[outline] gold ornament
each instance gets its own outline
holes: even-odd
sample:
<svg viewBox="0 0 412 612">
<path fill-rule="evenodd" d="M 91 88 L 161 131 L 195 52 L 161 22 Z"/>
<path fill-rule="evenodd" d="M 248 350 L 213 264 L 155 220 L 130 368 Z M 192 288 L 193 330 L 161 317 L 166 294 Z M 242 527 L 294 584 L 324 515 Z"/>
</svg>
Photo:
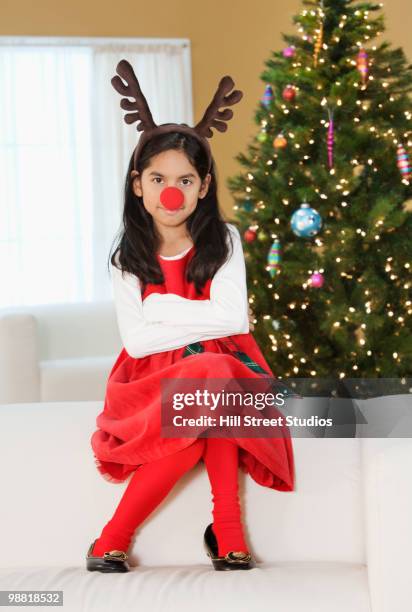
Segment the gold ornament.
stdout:
<svg viewBox="0 0 412 612">
<path fill-rule="evenodd" d="M 412 199 L 407 199 L 403 204 L 403 211 L 406 212 L 412 212 Z"/>
<path fill-rule="evenodd" d="M 323 41 L 323 21 L 321 17 L 319 20 L 319 31 L 317 35 L 314 51 L 314 66 L 317 67 L 318 61 L 318 57 L 320 53 L 322 47 Z"/>
<path fill-rule="evenodd" d="M 277 135 L 278 136 L 274 139 L 273 144 L 275 149 L 284 149 L 287 145 L 287 140 L 283 134 L 284 133 L 281 133 Z"/>
<path fill-rule="evenodd" d="M 360 344 L 364 344 L 365 340 L 365 335 L 364 331 L 362 327 L 358 327 L 355 331 L 354 333 L 358 343 Z"/>
<path fill-rule="evenodd" d="M 356 165 L 353 170 L 353 174 L 355 177 L 359 177 L 363 172 L 365 168 L 365 166 L 363 165 Z"/>
</svg>

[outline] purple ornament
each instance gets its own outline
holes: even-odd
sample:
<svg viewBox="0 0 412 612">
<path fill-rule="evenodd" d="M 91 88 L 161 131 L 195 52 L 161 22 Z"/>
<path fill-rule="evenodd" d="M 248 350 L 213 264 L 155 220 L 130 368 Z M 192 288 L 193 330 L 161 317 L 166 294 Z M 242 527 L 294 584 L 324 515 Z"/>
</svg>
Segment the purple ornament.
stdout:
<svg viewBox="0 0 412 612">
<path fill-rule="evenodd" d="M 324 283 L 324 279 L 323 274 L 316 272 L 311 275 L 310 280 L 311 285 L 316 288 L 320 288 L 322 287 Z"/>
<path fill-rule="evenodd" d="M 283 51 L 283 56 L 286 58 L 290 58 L 295 56 L 296 52 L 296 48 L 293 46 L 287 46 Z"/>
<path fill-rule="evenodd" d="M 333 167 L 333 161 L 334 139 L 334 129 L 333 112 L 331 112 L 328 108 L 329 120 L 329 124 L 327 140 L 328 158 L 329 169 Z"/>
<path fill-rule="evenodd" d="M 267 108 L 271 103 L 273 99 L 273 90 L 271 86 L 272 85 L 266 85 L 265 90 L 263 96 L 261 100 L 262 104 Z"/>
</svg>

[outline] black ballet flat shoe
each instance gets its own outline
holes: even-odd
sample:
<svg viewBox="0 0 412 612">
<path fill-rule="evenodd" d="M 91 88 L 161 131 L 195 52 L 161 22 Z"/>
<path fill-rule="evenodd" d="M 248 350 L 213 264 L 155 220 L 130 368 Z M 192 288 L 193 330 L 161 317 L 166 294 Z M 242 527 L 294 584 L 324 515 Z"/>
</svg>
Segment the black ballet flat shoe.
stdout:
<svg viewBox="0 0 412 612">
<path fill-rule="evenodd" d="M 203 540 L 205 549 L 207 554 L 210 558 L 213 565 L 214 569 L 218 571 L 243 569 L 243 570 L 255 568 L 256 564 L 251 554 L 244 551 L 229 551 L 225 556 L 219 557 L 218 554 L 218 545 L 216 537 L 212 529 L 213 522 L 206 527 Z"/>
<path fill-rule="evenodd" d="M 126 572 L 130 571 L 130 567 L 127 562 L 128 556 L 124 551 L 117 550 L 113 550 L 109 552 L 104 552 L 103 557 L 92 556 L 92 551 L 97 540 L 94 540 L 90 546 L 86 558 L 86 562 L 87 570 L 92 571 L 98 571 L 107 573 L 112 572 Z"/>
</svg>

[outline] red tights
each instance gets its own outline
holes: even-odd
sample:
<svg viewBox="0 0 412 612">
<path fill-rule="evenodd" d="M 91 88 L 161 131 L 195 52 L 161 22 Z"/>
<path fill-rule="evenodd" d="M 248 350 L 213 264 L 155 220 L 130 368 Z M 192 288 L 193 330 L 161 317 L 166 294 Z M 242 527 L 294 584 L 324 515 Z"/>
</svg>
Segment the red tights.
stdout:
<svg viewBox="0 0 412 612">
<path fill-rule="evenodd" d="M 92 551 L 93 556 L 102 556 L 104 552 L 115 549 L 127 551 L 135 530 L 166 496 L 177 481 L 203 457 L 211 486 L 213 506 L 213 530 L 217 539 L 219 557 L 232 550 L 248 551 L 243 532 L 238 492 L 238 445 L 229 439 L 221 438 L 199 438 L 193 443 L 184 449 L 153 462 L 141 465 L 133 474 L 112 518 L 105 526 Z"/>
</svg>

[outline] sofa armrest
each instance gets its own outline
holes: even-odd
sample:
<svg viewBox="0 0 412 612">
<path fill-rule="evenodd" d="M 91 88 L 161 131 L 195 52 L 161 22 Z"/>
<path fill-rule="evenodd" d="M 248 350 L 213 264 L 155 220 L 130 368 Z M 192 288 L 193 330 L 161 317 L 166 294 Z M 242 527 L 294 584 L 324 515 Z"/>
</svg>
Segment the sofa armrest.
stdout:
<svg viewBox="0 0 412 612">
<path fill-rule="evenodd" d="M 366 554 L 372 612 L 399 612 L 410 609 L 412 598 L 412 586 L 410 566 L 412 535 L 412 440 L 408 438 L 363 438 L 361 447 L 362 467 L 364 483 L 364 513 L 366 540 Z"/>
<path fill-rule="evenodd" d="M 34 402 L 40 400 L 40 376 L 37 341 L 37 326 L 35 318 L 27 313 L 13 313 L 1 312 L 0 317 L 0 404 L 24 402 Z"/>
</svg>

